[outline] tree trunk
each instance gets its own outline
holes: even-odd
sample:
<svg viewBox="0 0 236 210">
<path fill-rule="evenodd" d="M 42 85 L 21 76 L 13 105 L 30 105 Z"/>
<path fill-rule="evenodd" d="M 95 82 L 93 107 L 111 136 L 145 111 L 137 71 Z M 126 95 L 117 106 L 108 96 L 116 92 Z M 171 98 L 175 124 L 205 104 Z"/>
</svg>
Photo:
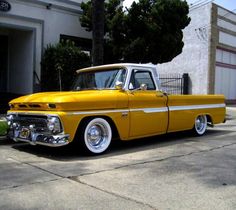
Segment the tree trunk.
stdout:
<svg viewBox="0 0 236 210">
<path fill-rule="evenodd" d="M 94 66 L 103 64 L 104 45 L 104 0 L 92 0 L 92 29 L 93 27 L 92 34 L 93 38 L 92 55 L 92 62 Z"/>
</svg>

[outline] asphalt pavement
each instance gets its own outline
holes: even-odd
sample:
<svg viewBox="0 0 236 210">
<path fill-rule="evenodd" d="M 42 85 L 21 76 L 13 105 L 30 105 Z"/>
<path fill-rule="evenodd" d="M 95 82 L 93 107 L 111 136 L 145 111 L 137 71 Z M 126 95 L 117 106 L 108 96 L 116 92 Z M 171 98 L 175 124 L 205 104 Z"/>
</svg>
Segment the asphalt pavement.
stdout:
<svg viewBox="0 0 236 210">
<path fill-rule="evenodd" d="M 83 209 L 87 210 L 91 209 L 114 210 L 146 209 L 171 210 L 179 209 L 184 210 L 198 209 L 215 210 L 236 210 L 236 107 L 227 107 L 227 122 L 209 129 L 205 136 L 199 137 L 193 137 L 188 131 L 127 142 L 114 142 L 107 153 L 99 156 L 86 156 L 78 152 L 76 148 L 69 147 L 59 148 L 51 148 L 40 146 L 33 146 L 23 143 L 14 143 L 6 139 L 0 140 L 0 209 L 8 210 L 13 209 Z"/>
</svg>

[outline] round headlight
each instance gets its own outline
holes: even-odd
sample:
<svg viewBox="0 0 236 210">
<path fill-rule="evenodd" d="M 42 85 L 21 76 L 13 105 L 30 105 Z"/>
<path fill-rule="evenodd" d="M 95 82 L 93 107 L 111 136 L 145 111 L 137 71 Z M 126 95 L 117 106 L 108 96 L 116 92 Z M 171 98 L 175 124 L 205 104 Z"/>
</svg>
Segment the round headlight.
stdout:
<svg viewBox="0 0 236 210">
<path fill-rule="evenodd" d="M 14 116 L 15 115 L 10 114 L 9 115 L 8 114 L 6 118 L 7 120 L 8 126 L 11 126 L 13 122 Z"/>
<path fill-rule="evenodd" d="M 11 115 L 7 115 L 7 117 L 6 117 L 8 121 L 12 121 L 14 117 L 14 115 L 10 114 Z"/>
<path fill-rule="evenodd" d="M 61 126 L 60 121 L 58 117 L 49 117 L 48 120 L 47 126 L 49 130 L 53 132 L 53 133 L 57 133 L 61 132 Z"/>
</svg>

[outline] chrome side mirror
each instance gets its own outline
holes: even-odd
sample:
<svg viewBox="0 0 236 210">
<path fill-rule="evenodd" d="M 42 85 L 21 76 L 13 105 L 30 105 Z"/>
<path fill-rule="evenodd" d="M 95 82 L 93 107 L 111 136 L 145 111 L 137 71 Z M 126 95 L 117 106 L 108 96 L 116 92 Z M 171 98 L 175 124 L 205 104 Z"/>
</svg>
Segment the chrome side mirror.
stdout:
<svg viewBox="0 0 236 210">
<path fill-rule="evenodd" d="M 119 90 L 123 90 L 123 83 L 119 81 L 117 81 L 115 85 L 115 89 Z"/>
<path fill-rule="evenodd" d="M 145 91 L 147 90 L 147 84 L 141 84 L 140 87 L 132 90 L 129 92 L 133 93 L 138 90 Z"/>
<path fill-rule="evenodd" d="M 147 84 L 141 84 L 140 86 L 140 90 L 145 91 L 147 90 Z"/>
</svg>

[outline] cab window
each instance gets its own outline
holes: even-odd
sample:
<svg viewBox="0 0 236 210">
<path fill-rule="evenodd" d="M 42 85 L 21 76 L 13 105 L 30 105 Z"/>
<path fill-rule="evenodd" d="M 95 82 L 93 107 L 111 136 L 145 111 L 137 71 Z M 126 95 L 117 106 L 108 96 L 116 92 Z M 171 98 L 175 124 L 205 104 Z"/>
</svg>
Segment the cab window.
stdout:
<svg viewBox="0 0 236 210">
<path fill-rule="evenodd" d="M 129 89 L 131 90 L 139 88 L 141 84 L 146 84 L 147 86 L 147 90 L 155 90 L 156 88 L 150 71 L 138 70 L 133 70 L 133 72 L 132 72 L 130 81 L 129 85 Z"/>
</svg>

